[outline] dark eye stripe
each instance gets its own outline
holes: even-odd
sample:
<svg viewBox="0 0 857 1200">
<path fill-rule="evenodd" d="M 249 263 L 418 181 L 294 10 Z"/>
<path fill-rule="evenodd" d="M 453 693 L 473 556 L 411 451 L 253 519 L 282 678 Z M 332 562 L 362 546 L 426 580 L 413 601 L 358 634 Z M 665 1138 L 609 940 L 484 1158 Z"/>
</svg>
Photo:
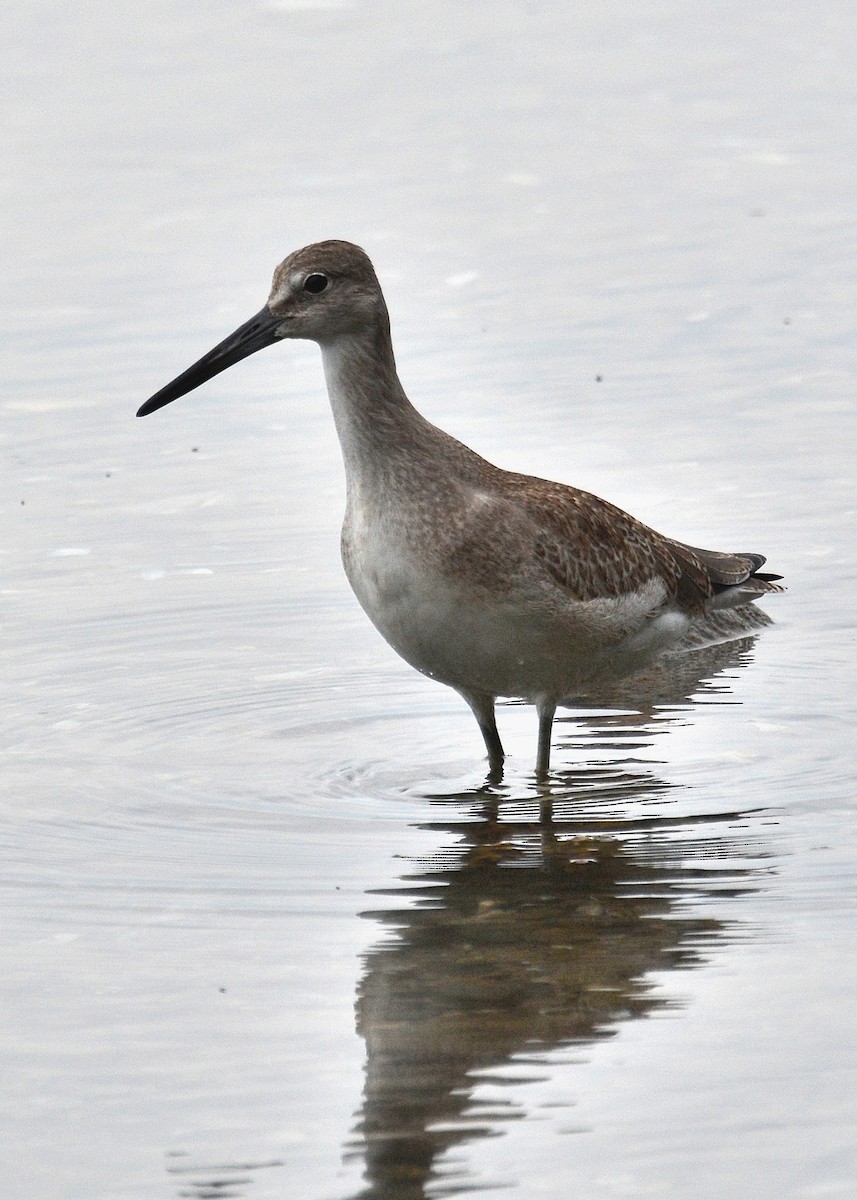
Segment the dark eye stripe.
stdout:
<svg viewBox="0 0 857 1200">
<path fill-rule="evenodd" d="M 313 273 L 308 275 L 303 284 L 304 290 L 314 294 L 321 293 L 327 288 L 329 281 L 325 275 L 320 273 Z"/>
</svg>

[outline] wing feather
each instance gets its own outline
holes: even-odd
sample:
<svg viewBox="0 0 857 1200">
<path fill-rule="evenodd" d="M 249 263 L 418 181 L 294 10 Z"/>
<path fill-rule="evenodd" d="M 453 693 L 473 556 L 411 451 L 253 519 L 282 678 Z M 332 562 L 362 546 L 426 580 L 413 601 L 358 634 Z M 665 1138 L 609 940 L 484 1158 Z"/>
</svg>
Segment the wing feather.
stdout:
<svg viewBox="0 0 857 1200">
<path fill-rule="evenodd" d="M 515 476 L 514 500 L 524 509 L 535 527 L 534 553 L 554 580 L 580 600 L 617 597 L 638 591 L 655 578 L 662 580 L 668 599 L 690 615 L 697 615 L 734 588 L 735 602 L 744 602 L 763 593 L 782 590 L 773 581 L 781 577 L 758 573 L 766 558 L 757 553 L 726 553 L 700 549 L 667 538 L 605 500 L 581 490 L 525 476 Z"/>
</svg>

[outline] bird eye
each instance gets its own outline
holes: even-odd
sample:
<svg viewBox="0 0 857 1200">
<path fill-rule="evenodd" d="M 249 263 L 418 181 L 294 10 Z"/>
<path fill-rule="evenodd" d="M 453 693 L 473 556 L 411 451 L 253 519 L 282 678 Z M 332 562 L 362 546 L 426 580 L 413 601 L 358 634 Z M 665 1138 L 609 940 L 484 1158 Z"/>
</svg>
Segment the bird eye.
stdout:
<svg viewBox="0 0 857 1200">
<path fill-rule="evenodd" d="M 322 292 L 327 288 L 329 281 L 326 275 L 319 273 L 312 273 L 306 277 L 303 285 L 304 290 L 313 294 L 318 294 Z"/>
</svg>

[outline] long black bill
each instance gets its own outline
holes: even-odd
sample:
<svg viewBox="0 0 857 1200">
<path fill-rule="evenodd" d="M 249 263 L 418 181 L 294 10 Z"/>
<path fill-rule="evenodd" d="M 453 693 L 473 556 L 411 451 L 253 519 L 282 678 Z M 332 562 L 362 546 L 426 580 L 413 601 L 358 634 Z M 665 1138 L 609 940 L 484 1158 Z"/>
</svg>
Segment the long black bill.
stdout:
<svg viewBox="0 0 857 1200">
<path fill-rule="evenodd" d="M 137 412 L 137 417 L 148 415 L 193 390 L 208 380 L 241 360 L 279 340 L 277 329 L 282 319 L 274 316 L 266 306 L 258 313 L 142 405 Z"/>
</svg>

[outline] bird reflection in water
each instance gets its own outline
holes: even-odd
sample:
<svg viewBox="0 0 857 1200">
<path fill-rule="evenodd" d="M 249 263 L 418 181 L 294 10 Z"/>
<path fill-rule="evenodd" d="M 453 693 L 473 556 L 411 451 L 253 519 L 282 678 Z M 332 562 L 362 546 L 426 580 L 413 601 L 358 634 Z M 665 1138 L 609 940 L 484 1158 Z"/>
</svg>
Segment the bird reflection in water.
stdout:
<svg viewBox="0 0 857 1200">
<path fill-rule="evenodd" d="M 593 748 L 624 746 L 625 759 L 585 765 L 528 794 L 492 789 L 433 799 L 440 815 L 430 826 L 458 840 L 402 878 L 402 907 L 368 913 L 391 931 L 367 956 L 357 999 L 357 1024 L 367 1048 L 364 1097 L 347 1155 L 364 1158 L 366 1183 L 359 1200 L 422 1200 L 480 1187 L 454 1152 L 468 1141 L 498 1134 L 504 1122 L 527 1116 L 525 1109 L 502 1098 L 502 1082 L 550 1076 L 547 1055 L 564 1047 L 583 1046 L 613 1035 L 624 1021 L 646 1016 L 672 1002 L 652 987 L 651 973 L 698 967 L 730 933 L 721 913 L 728 898 L 756 890 L 766 869 L 759 814 L 730 812 L 682 815 L 683 788 L 659 781 L 649 764 L 633 758 L 634 750 L 687 716 L 694 702 L 730 691 L 723 673 L 746 662 L 752 638 L 691 653 L 645 682 L 646 702 L 632 712 L 633 696 L 616 696 L 626 712 L 588 719 L 585 734 Z M 702 916 L 699 901 L 716 891 L 716 916 Z"/>
</svg>

